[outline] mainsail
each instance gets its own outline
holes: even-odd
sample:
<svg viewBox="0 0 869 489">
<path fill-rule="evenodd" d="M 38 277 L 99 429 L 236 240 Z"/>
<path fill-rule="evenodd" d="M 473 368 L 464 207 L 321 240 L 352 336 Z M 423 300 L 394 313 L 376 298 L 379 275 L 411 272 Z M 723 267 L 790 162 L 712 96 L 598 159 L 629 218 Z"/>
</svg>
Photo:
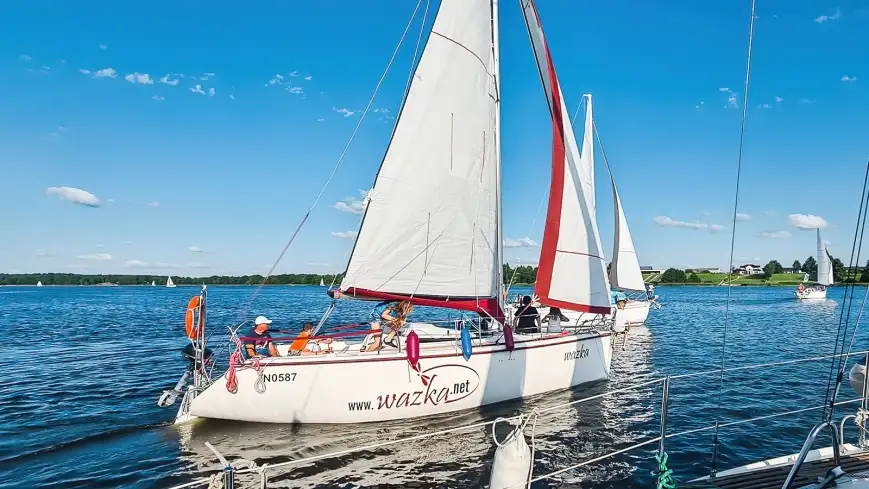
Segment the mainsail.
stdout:
<svg viewBox="0 0 869 489">
<path fill-rule="evenodd" d="M 594 187 L 588 181 L 589 172 L 585 169 L 581 158 L 536 7 L 533 0 L 522 0 L 523 13 L 552 118 L 553 136 L 552 174 L 548 208 L 535 292 L 543 304 L 572 310 L 605 314 L 610 312 L 610 295 L 605 262 L 591 202 L 586 194 Z"/>
<path fill-rule="evenodd" d="M 833 269 L 830 257 L 820 234 L 819 228 L 817 231 L 817 263 L 818 269 L 817 284 L 826 286 L 834 283 Z"/>
<path fill-rule="evenodd" d="M 593 132 L 594 130 L 592 112 L 592 98 L 590 94 L 586 94 L 586 111 L 580 161 L 580 168 L 584 173 L 582 180 L 584 194 L 589 206 L 592 217 L 596 219 L 595 183 L 594 176 L 594 155 Z"/>
<path fill-rule="evenodd" d="M 501 286 L 500 171 L 500 148 L 498 136 L 498 109 L 497 8 L 492 0 L 443 0 L 396 124 L 393 135 L 376 178 L 341 288 L 344 295 L 373 299 L 409 299 L 418 304 L 484 312 L 496 317 L 501 316 L 498 297 Z"/>
</svg>

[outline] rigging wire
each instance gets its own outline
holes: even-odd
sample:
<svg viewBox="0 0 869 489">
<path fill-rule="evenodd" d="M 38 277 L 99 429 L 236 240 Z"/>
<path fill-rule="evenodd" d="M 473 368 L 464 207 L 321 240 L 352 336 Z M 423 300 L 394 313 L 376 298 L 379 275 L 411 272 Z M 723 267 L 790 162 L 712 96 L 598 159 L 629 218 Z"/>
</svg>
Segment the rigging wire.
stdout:
<svg viewBox="0 0 869 489">
<path fill-rule="evenodd" d="M 367 104 L 334 166 L 327 180 L 322 187 L 314 200 L 276 260 L 253 294 L 245 309 L 239 314 L 239 320 L 247 315 L 254 301 L 261 291 L 270 277 L 289 249 L 298 234 L 317 205 L 336 174 L 372 106 L 375 99 L 407 35 L 421 5 L 423 0 L 418 0 L 414 10 L 389 60 L 385 69 L 377 83 Z"/>
<path fill-rule="evenodd" d="M 860 204 L 855 229 L 855 233 L 848 265 L 848 270 L 853 270 L 859 262 L 869 206 L 869 161 L 867 161 L 867 167 L 865 172 Z M 844 375 L 844 371 L 847 364 L 847 358 L 839 359 L 833 358 L 831 362 L 826 391 L 822 420 L 827 421 L 831 420 L 834 413 L 835 403 Z M 847 331 L 854 299 L 854 294 L 856 287 L 846 281 L 836 338 L 834 353 L 845 350 L 845 342 L 848 336 Z M 852 350 L 869 290 L 867 289 L 850 341 L 847 348 L 848 352 Z"/>
<path fill-rule="evenodd" d="M 738 153 L 733 211 L 728 276 L 728 287 L 722 336 L 721 357 L 721 364 L 719 380 L 718 398 L 715 417 L 715 426 L 713 446 L 712 471 L 714 475 L 717 458 L 718 433 L 721 414 L 724 380 L 724 371 L 726 363 L 726 357 L 727 333 L 731 300 L 734 251 L 735 247 L 735 238 L 738 209 L 741 171 L 742 166 L 748 97 L 749 95 L 753 38 L 756 18 L 755 14 L 756 8 L 756 0 L 751 0 L 751 13 L 749 29 L 747 56 L 744 87 L 744 92 Z"/>
</svg>

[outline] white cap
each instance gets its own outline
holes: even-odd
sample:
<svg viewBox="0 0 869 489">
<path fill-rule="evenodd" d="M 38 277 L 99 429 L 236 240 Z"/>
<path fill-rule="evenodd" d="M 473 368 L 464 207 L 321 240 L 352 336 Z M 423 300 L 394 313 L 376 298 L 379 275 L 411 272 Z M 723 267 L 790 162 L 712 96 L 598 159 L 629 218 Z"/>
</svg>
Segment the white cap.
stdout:
<svg viewBox="0 0 869 489">
<path fill-rule="evenodd" d="M 255 325 L 266 324 L 271 324 L 272 322 L 273 321 L 264 316 L 258 316 L 255 320 Z"/>
</svg>

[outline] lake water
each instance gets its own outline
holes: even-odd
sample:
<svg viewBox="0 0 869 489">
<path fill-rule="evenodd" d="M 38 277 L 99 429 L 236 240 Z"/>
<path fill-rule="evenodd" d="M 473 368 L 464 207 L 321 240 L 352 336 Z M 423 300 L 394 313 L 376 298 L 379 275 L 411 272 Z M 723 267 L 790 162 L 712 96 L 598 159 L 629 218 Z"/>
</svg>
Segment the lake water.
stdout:
<svg viewBox="0 0 869 489">
<path fill-rule="evenodd" d="M 197 288 L 129 287 L 0 287 L 0 328 L 7 344 L 0 365 L 0 487 L 168 487 L 200 476 L 199 470 L 220 468 L 203 442 L 210 442 L 229 458 L 242 457 L 272 464 L 330 452 L 386 439 L 470 423 L 615 390 L 647 380 L 644 376 L 687 373 L 719 368 L 727 289 L 723 287 L 661 287 L 657 290 L 665 307 L 651 313 L 646 327 L 632 330 L 627 350 L 615 352 L 612 379 L 593 385 L 434 420 L 389 422 L 352 426 L 288 426 L 211 421 L 177 428 L 171 424 L 178 405 L 163 410 L 155 405 L 161 391 L 172 387 L 185 367 L 178 352 L 185 344 L 182 313 Z M 270 487 L 478 487 L 487 484 L 494 450 L 490 428 L 304 464 L 271 480 Z M 796 302 L 791 288 L 734 287 L 727 336 L 726 362 L 729 367 L 831 354 L 844 289 L 830 289 L 831 300 L 818 303 Z M 606 396 L 541 419 L 536 430 L 537 448 L 535 476 L 657 436 L 660 407 L 660 387 L 650 387 Z M 822 404 L 830 368 L 827 361 L 737 372 L 725 376 L 721 422 Z M 815 411 L 721 429 L 718 470 L 761 459 L 797 452 L 820 411 Z M 538 486 L 571 486 L 582 481 L 582 488 L 651 487 L 656 443 L 567 474 Z M 276 328 L 297 329 L 302 321 L 318 319 L 329 302 L 322 287 L 267 287 L 244 317 L 265 314 L 274 319 Z M 689 430 L 715 423 L 720 383 L 717 375 L 672 381 L 669 432 Z M 713 433 L 703 432 L 667 440 L 670 464 L 678 478 L 685 480 L 709 473 Z M 219 332 L 245 312 L 254 289 L 247 287 L 210 287 L 209 292 L 209 326 Z M 368 319 L 371 304 L 343 300 L 329 323 L 338 324 Z M 860 333 L 854 351 L 869 348 L 869 335 Z M 856 397 L 846 384 L 839 399 Z M 419 307 L 413 316 L 423 318 L 428 311 Z M 839 417 L 856 409 L 841 408 Z"/>
</svg>

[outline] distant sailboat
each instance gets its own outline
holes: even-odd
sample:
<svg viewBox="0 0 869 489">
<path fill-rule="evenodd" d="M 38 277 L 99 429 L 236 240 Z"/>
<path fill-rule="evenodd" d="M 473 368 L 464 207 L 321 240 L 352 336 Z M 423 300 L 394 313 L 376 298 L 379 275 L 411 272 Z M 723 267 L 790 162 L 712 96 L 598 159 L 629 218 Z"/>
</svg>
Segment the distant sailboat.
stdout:
<svg viewBox="0 0 869 489">
<path fill-rule="evenodd" d="M 38 287 L 42 287 L 43 285 L 41 281 L 38 281 L 36 285 Z"/>
<path fill-rule="evenodd" d="M 818 228 L 817 235 L 817 286 L 807 288 L 802 285 L 794 292 L 798 299 L 826 299 L 827 295 L 827 286 L 834 283 L 833 269 L 831 260 L 824 243 L 820 235 L 820 231 Z"/>
<path fill-rule="evenodd" d="M 176 287 L 171 278 L 171 276 L 170 275 L 167 279 L 166 287 L 168 288 L 172 288 Z"/>
<path fill-rule="evenodd" d="M 150 285 L 152 286 L 152 287 L 156 285 L 155 281 L 153 279 Z M 171 282 L 171 277 L 170 280 Z"/>
<path fill-rule="evenodd" d="M 324 287 L 325 285 L 323 278 L 321 277 L 320 283 L 320 287 Z"/>
</svg>

